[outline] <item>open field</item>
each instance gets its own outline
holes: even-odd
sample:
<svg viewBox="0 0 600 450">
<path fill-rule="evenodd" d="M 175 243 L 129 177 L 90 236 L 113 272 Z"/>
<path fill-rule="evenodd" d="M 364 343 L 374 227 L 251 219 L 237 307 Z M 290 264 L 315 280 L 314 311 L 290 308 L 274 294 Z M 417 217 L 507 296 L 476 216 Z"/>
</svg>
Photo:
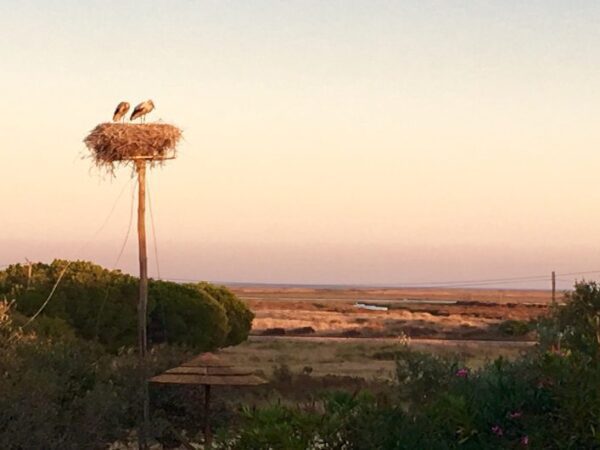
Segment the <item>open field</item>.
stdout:
<svg viewBox="0 0 600 450">
<path fill-rule="evenodd" d="M 274 370 L 283 365 L 288 366 L 293 373 L 309 373 L 314 376 L 336 375 L 379 380 L 393 380 L 395 365 L 395 353 L 403 348 L 405 344 L 399 339 L 322 338 L 266 337 L 254 336 L 241 345 L 224 349 L 220 352 L 234 364 L 253 369 L 271 378 Z M 411 340 L 408 344 L 410 349 L 430 352 L 441 355 L 458 355 L 469 367 L 476 368 L 482 366 L 484 362 L 500 357 L 514 358 L 531 348 L 531 343 L 519 342 L 470 341 Z"/>
<path fill-rule="evenodd" d="M 405 335 L 412 338 L 479 340 L 534 340 L 534 331 L 515 334 L 508 333 L 500 327 L 504 321 L 511 320 L 528 324 L 547 313 L 551 298 L 550 292 L 529 290 L 469 290 L 465 289 L 329 288 L 232 286 L 231 289 L 247 303 L 256 315 L 253 324 L 253 335 L 297 335 L 327 337 L 396 337 Z M 379 306 L 378 311 L 356 307 L 357 302 L 372 306 Z"/>
<path fill-rule="evenodd" d="M 240 284 L 227 286 L 242 298 L 264 300 L 329 300 L 360 301 L 364 300 L 373 301 L 394 301 L 413 300 L 428 301 L 435 300 L 458 301 L 472 301 L 498 303 L 513 303 L 524 304 L 528 303 L 547 304 L 551 303 L 551 292 L 544 290 L 533 290 L 475 289 L 453 288 L 387 288 L 333 287 L 274 286 L 270 285 L 260 286 L 256 285 L 248 286 Z"/>
</svg>

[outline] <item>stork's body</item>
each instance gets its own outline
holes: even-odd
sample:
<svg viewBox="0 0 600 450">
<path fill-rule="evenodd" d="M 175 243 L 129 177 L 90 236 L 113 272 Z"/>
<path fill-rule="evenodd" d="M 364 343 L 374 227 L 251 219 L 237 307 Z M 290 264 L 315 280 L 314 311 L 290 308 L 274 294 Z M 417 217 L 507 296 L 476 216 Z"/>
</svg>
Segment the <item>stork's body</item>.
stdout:
<svg viewBox="0 0 600 450">
<path fill-rule="evenodd" d="M 130 120 L 132 121 L 139 118 L 145 122 L 145 116 L 149 113 L 154 109 L 154 104 L 152 100 L 148 100 L 139 104 L 135 107 L 133 112 L 131 115 Z"/>
<path fill-rule="evenodd" d="M 117 122 L 125 117 L 130 108 L 130 104 L 127 102 L 120 102 L 117 106 L 114 112 L 113 117 L 113 122 Z"/>
</svg>

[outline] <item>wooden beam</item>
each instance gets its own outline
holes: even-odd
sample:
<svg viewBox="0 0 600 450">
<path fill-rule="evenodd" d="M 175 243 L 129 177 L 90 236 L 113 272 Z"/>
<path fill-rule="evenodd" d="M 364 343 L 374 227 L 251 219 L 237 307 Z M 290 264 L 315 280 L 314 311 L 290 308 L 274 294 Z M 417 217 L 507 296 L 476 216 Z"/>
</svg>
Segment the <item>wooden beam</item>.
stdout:
<svg viewBox="0 0 600 450">
<path fill-rule="evenodd" d="M 147 442 L 149 427 L 149 400 L 147 364 L 147 312 L 148 290 L 147 254 L 145 220 L 146 186 L 146 160 L 140 160 L 136 162 L 136 167 L 138 178 L 138 223 L 139 273 L 138 329 L 138 341 L 139 363 L 140 380 L 143 398 L 142 403 L 141 419 L 138 442 L 140 450 L 147 450 L 148 446 Z"/>
</svg>

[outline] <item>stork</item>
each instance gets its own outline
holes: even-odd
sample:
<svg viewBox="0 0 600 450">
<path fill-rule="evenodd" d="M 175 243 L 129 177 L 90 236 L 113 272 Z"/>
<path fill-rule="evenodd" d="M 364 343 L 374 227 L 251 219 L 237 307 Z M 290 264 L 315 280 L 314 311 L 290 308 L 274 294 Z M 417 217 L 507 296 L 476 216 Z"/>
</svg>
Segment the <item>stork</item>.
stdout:
<svg viewBox="0 0 600 450">
<path fill-rule="evenodd" d="M 148 100 L 139 104 L 135 107 L 133 112 L 131 115 L 130 120 L 132 121 L 138 118 L 145 122 L 145 115 L 151 112 L 154 108 L 154 104 L 152 100 Z"/>
<path fill-rule="evenodd" d="M 113 122 L 118 122 L 116 121 L 122 120 L 124 121 L 125 116 L 129 110 L 131 105 L 127 102 L 122 101 L 118 104 L 114 112 L 113 117 Z"/>
</svg>

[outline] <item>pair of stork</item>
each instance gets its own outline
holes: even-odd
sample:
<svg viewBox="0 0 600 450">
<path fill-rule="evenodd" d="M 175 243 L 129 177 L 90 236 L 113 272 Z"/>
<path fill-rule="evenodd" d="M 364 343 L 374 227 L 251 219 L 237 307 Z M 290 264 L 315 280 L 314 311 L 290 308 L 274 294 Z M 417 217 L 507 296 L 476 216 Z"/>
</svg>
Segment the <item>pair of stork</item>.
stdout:
<svg viewBox="0 0 600 450">
<path fill-rule="evenodd" d="M 130 122 L 138 118 L 139 118 L 145 122 L 145 115 L 151 112 L 154 108 L 154 104 L 152 100 L 148 100 L 139 104 L 135 107 L 133 112 L 130 117 Z M 113 117 L 113 122 L 117 122 L 124 118 L 130 108 L 130 104 L 127 102 L 120 102 L 117 106 L 114 112 Z"/>
</svg>

